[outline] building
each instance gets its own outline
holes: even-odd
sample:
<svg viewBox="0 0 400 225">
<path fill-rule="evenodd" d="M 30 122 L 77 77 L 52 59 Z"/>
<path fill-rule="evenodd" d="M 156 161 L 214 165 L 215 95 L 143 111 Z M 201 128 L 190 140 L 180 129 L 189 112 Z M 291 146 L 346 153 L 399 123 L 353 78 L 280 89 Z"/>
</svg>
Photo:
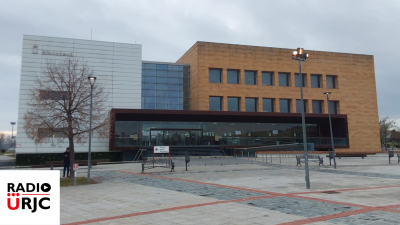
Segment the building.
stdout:
<svg viewBox="0 0 400 225">
<path fill-rule="evenodd" d="M 291 49 L 274 48 L 203 42 L 197 42 L 175 63 L 141 61 L 141 45 L 136 45 L 31 36 L 24 36 L 22 64 L 19 121 L 21 120 L 26 99 L 24 87 L 31 68 L 40 68 L 40 64 L 46 57 L 60 57 L 57 53 L 71 52 L 77 57 L 82 56 L 102 75 L 97 79 L 104 79 L 113 94 L 110 100 L 111 109 L 111 140 L 98 140 L 92 147 L 93 151 L 122 151 L 126 159 L 132 158 L 137 151 L 144 148 L 150 149 L 156 145 L 169 145 L 176 155 L 187 151 L 199 155 L 225 154 L 232 155 L 237 147 L 278 145 L 302 142 L 300 91 L 299 85 L 303 85 L 305 103 L 307 142 L 314 144 L 315 150 L 326 150 L 331 148 L 328 114 L 328 109 L 332 115 L 333 132 L 335 148 L 338 152 L 357 153 L 373 153 L 380 150 L 379 125 L 373 56 L 367 55 L 312 51 L 307 51 L 310 55 L 309 60 L 302 64 L 303 77 L 298 74 L 298 65 L 291 57 Z M 23 147 L 16 152 L 41 152 L 24 135 L 20 121 L 18 127 L 18 142 Z M 324 91 L 332 91 L 331 102 L 327 103 Z M 32 54 L 32 47 L 36 43 L 42 54 Z M 80 146 L 77 151 L 87 151 L 87 146 Z M 100 57 L 105 57 L 109 65 L 102 63 Z M 43 55 L 43 51 L 56 53 L 49 55 Z M 132 92 L 133 87 L 142 92 Z M 58 150 L 48 148 L 48 152 Z"/>
</svg>

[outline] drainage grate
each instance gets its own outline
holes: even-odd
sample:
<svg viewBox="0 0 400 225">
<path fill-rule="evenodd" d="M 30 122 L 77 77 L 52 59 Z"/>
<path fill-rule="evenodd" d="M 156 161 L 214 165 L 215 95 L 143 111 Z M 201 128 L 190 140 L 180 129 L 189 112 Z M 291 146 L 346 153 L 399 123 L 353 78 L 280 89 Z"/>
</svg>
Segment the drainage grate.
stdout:
<svg viewBox="0 0 400 225">
<path fill-rule="evenodd" d="M 320 193 L 331 194 L 340 194 L 340 192 L 334 191 L 325 191 Z"/>
</svg>

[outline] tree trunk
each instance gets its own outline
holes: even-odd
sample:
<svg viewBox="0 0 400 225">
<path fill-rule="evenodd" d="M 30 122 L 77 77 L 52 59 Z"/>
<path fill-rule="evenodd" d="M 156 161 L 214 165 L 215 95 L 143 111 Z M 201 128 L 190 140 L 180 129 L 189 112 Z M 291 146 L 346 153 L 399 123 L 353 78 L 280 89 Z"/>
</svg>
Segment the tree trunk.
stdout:
<svg viewBox="0 0 400 225">
<path fill-rule="evenodd" d="M 74 147 L 73 137 L 70 137 L 69 140 L 70 156 L 70 178 L 74 178 L 74 176 L 73 165 L 75 160 Z"/>
</svg>

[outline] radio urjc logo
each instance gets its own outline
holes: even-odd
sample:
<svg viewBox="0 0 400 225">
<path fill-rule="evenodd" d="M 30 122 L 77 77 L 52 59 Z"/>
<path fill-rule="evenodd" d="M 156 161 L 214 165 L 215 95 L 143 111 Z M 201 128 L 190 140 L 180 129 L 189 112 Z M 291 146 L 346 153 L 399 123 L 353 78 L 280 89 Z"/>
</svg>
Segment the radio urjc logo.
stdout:
<svg viewBox="0 0 400 225">
<path fill-rule="evenodd" d="M 14 184 L 16 183 L 7 183 L 7 205 L 8 209 L 13 210 L 30 210 L 33 214 L 39 209 L 46 210 L 50 209 L 50 194 L 48 193 L 51 189 L 51 185 L 48 183 L 26 183 L 25 185 L 22 183 Z"/>
</svg>

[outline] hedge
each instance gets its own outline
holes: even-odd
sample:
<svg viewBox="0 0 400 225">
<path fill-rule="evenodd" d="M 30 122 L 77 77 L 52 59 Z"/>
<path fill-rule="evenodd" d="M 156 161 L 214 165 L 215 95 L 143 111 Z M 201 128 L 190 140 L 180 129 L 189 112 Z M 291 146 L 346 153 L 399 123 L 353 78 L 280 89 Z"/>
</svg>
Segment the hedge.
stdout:
<svg viewBox="0 0 400 225">
<path fill-rule="evenodd" d="M 63 160 L 62 153 L 39 153 L 37 154 L 17 154 L 16 157 L 16 166 L 21 166 L 40 165 L 45 164 L 46 161 L 61 161 Z M 123 152 L 92 152 L 91 156 L 92 160 L 109 159 L 110 162 L 114 162 L 121 161 L 123 160 L 122 153 Z M 79 152 L 81 153 L 75 153 L 75 160 L 87 160 L 88 158 L 88 153 L 83 153 Z"/>
</svg>

